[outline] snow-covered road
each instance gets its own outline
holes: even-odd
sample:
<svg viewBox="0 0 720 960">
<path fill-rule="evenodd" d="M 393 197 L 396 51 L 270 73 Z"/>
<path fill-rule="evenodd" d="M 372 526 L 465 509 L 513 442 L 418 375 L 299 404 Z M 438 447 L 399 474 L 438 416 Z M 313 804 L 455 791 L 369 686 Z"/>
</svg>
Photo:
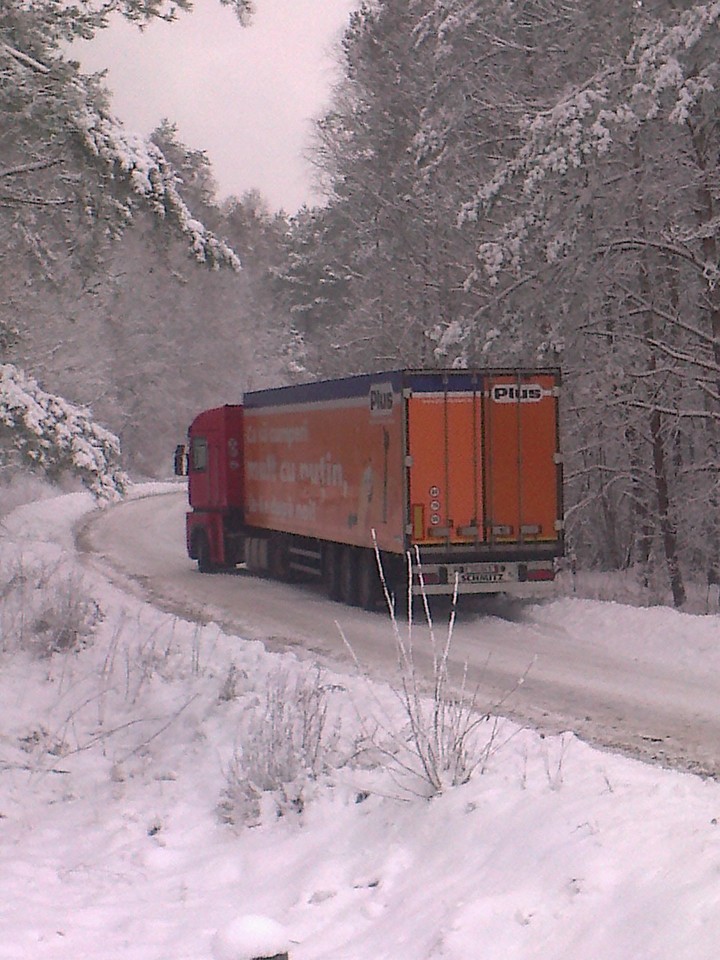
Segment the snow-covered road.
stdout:
<svg viewBox="0 0 720 960">
<path fill-rule="evenodd" d="M 665 608 L 640 608 L 572 598 L 560 598 L 541 605 L 493 600 L 461 604 L 451 648 L 458 678 L 465 663 L 487 709 L 549 732 L 571 730 L 589 742 L 690 770 L 720 774 L 720 617 L 684 615 Z M 202 577 L 184 552 L 185 491 L 133 500 L 92 516 L 79 533 L 79 543 L 90 561 L 112 570 L 112 575 L 167 610 L 198 621 L 217 620 L 236 634 L 263 641 L 269 649 L 288 649 L 346 671 L 356 668 L 341 631 L 359 661 L 370 675 L 391 679 L 396 663 L 395 643 L 387 616 L 353 609 L 328 601 L 316 588 L 261 580 L 242 573 Z M 413 646 L 417 664 L 428 672 L 431 647 L 427 629 L 413 629 Z M 440 610 L 435 629 L 439 642 L 445 639 L 446 622 Z"/>
</svg>

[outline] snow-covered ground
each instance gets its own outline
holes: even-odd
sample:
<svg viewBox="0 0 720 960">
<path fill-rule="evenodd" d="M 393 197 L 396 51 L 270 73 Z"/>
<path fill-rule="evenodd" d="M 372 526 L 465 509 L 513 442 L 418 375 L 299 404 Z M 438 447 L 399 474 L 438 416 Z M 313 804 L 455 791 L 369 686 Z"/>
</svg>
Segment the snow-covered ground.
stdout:
<svg viewBox="0 0 720 960">
<path fill-rule="evenodd" d="M 657 759 L 669 766 L 713 776 L 720 775 L 720 644 L 720 621 L 716 615 L 700 617 L 661 608 L 637 608 L 652 596 L 628 571 L 623 579 L 583 575 L 559 581 L 555 598 L 542 605 L 497 598 L 462 598 L 454 627 L 451 654 L 454 678 L 467 666 L 469 682 L 476 685 L 486 710 L 514 717 L 520 724 L 554 735 L 571 729 L 587 742 L 642 759 Z M 180 617 L 222 623 L 227 633 L 262 641 L 267 650 L 290 650 L 323 663 L 331 672 L 355 672 L 352 657 L 338 630 L 338 622 L 359 663 L 377 679 L 387 681 L 396 671 L 397 659 L 386 616 L 329 602 L 317 584 L 289 584 L 253 577 L 242 571 L 209 577 L 199 575 L 196 564 L 187 557 L 184 537 L 185 488 L 176 485 L 164 496 L 141 497 L 90 517 L 78 537 L 84 559 L 139 597 Z M 428 631 L 414 624 L 416 661 L 427 675 L 429 668 Z M 446 622 L 449 607 L 441 603 L 433 609 L 439 626 Z M 598 594 L 622 598 L 629 606 L 597 602 Z M 718 610 L 716 599 L 709 596 L 700 609 Z"/>
<path fill-rule="evenodd" d="M 356 677 L 321 672 L 289 653 L 268 653 L 261 643 L 224 634 L 213 622 L 200 625 L 170 616 L 114 588 L 95 571 L 81 570 L 74 555 L 73 526 L 93 505 L 87 494 L 74 494 L 21 507 L 3 521 L 0 552 L 0 960 L 115 960 L 244 960 L 250 950 L 280 950 L 286 940 L 292 960 L 495 960 L 628 960 L 715 960 L 720 937 L 720 785 L 594 750 L 568 733 L 553 738 L 487 719 L 469 748 L 483 761 L 470 781 L 427 800 L 428 789 L 406 745 L 405 715 L 391 688 Z M 682 617 L 670 610 L 567 601 L 568 618 L 595 618 L 613 646 L 682 630 L 682 660 L 715 671 L 718 657 L 707 641 L 716 618 Z"/>
</svg>

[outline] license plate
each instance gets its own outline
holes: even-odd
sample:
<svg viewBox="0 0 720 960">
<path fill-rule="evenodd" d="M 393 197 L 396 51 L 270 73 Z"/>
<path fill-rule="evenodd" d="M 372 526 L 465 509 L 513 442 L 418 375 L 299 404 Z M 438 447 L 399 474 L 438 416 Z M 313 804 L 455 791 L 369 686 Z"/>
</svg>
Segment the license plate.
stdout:
<svg viewBox="0 0 720 960">
<path fill-rule="evenodd" d="M 464 583 L 496 583 L 503 582 L 504 578 L 502 573 L 463 572 L 459 576 L 459 582 Z"/>
</svg>

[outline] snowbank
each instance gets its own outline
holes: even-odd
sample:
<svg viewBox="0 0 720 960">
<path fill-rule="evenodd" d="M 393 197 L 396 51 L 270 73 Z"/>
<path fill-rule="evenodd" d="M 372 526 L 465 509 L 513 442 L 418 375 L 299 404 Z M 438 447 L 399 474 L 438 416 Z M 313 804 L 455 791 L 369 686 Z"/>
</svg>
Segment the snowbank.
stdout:
<svg viewBox="0 0 720 960">
<path fill-rule="evenodd" d="M 221 960 L 246 947 L 289 947 L 291 960 L 435 959 L 620 960 L 633 956 L 663 960 L 714 960 L 720 940 L 717 881 L 720 852 L 720 789 L 716 783 L 655 768 L 592 749 L 569 734 L 550 739 L 502 722 L 484 773 L 430 801 L 415 796 L 366 754 L 356 757 L 357 710 L 367 718 L 393 700 L 387 690 L 350 677 L 322 676 L 327 708 L 327 761 L 317 776 L 289 786 L 248 815 L 226 802 L 233 761 L 243 762 L 243 737 L 281 675 L 291 679 L 309 670 L 291 655 L 268 654 L 260 644 L 225 635 L 217 625 L 178 621 L 117 591 L 93 572 L 77 573 L 71 527 L 94 506 L 90 495 L 78 494 L 23 507 L 8 519 L 0 549 L 4 609 L 11 610 L 16 590 L 71 592 L 70 601 L 91 597 L 101 613 L 88 634 L 79 632 L 51 656 L 40 656 L 30 641 L 42 604 L 25 605 L 26 621 L 0 620 L 0 878 L 0 959 L 204 960 L 213 955 Z M 596 617 L 615 644 L 640 635 L 649 656 L 659 634 L 679 636 L 691 650 L 696 619 L 658 608 L 646 610 L 576 601 L 568 604 L 567 617 Z"/>
</svg>

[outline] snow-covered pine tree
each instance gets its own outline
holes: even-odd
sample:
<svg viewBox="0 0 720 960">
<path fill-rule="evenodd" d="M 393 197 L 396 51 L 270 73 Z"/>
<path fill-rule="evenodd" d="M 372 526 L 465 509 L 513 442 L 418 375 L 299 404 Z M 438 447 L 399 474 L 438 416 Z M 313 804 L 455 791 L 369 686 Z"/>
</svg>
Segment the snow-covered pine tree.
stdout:
<svg viewBox="0 0 720 960">
<path fill-rule="evenodd" d="M 625 20 L 627 27 L 586 80 L 565 89 L 554 103 L 530 116 L 519 132 L 513 156 L 502 161 L 463 207 L 463 219 L 478 238 L 479 266 L 474 278 L 510 292 L 523 272 L 533 268 L 552 282 L 538 285 L 536 301 L 560 316 L 577 427 L 573 471 L 584 490 L 570 516 L 580 540 L 608 544 L 628 562 L 663 558 L 676 604 L 681 606 L 685 595 L 680 558 L 697 573 L 717 567 L 718 531 L 717 488 L 720 348 L 716 251 L 718 54 L 720 6 L 715 3 L 675 4 L 661 2 L 634 7 Z"/>
<path fill-rule="evenodd" d="M 79 0 L 71 5 L 54 0 L 5 0 L 0 9 L 0 167 L 0 261 L 4 281 L 0 304 L 0 360 L 7 356 L 18 310 L 28 285 L 50 283 L 62 288 L 70 275 L 89 275 L 104 244 L 142 211 L 147 211 L 184 239 L 195 259 L 211 267 L 240 267 L 236 253 L 191 213 L 179 191 L 179 178 L 157 145 L 128 133 L 107 109 L 106 97 L 98 79 L 82 75 L 77 64 L 67 58 L 67 44 L 77 37 L 88 38 L 107 25 L 110 14 L 117 13 L 141 25 L 155 18 L 174 19 L 178 10 L 189 10 L 190 0 L 119 0 L 109 4 L 100 0 Z M 82 457 L 69 454 L 62 442 L 64 432 L 53 427 L 52 410 L 65 422 L 71 419 L 76 436 L 84 435 L 93 450 L 115 450 L 106 433 L 92 425 L 88 413 L 44 392 L 21 372 L 6 364 L 3 384 L 13 412 L 4 422 L 4 446 L 24 450 L 26 461 L 53 472 L 59 464 L 78 473 L 97 493 L 103 488 L 93 473 L 104 457 L 84 457 L 95 467 L 82 466 Z M 46 442 L 59 445 L 54 454 L 44 444 L 26 436 L 21 427 L 31 421 L 47 428 Z M 222 0 L 245 23 L 252 9 L 251 0 Z M 117 473 L 110 453 L 106 459 L 109 487 L 116 487 Z M 45 415 L 35 418 L 33 402 L 44 405 Z M 28 404 L 24 417 L 18 413 L 24 399 Z"/>
<path fill-rule="evenodd" d="M 317 124 L 317 161 L 329 199 L 321 224 L 329 245 L 318 257 L 331 267 L 320 275 L 323 284 L 332 276 L 336 292 L 339 282 L 344 285 L 345 311 L 332 317 L 332 345 L 341 347 L 355 370 L 394 365 L 432 363 L 434 344 L 426 331 L 457 311 L 463 293 L 455 245 L 463 240 L 455 226 L 457 203 L 448 209 L 446 194 L 418 177 L 415 140 L 422 111 L 431 93 L 434 80 L 433 59 L 416 43 L 414 33 L 421 5 L 407 0 L 386 0 L 360 7 L 343 38 L 343 79 L 337 88 L 330 111 Z M 314 296 L 307 296 L 308 315 L 312 317 Z"/>
<path fill-rule="evenodd" d="M 120 467 L 120 448 L 116 437 L 96 424 L 87 411 L 41 389 L 36 382 L 11 364 L 0 364 L 0 464 L 14 456 L 22 465 L 41 472 L 52 480 L 59 479 L 65 472 L 78 477 L 99 500 L 114 499 L 125 491 L 128 479 Z"/>
<path fill-rule="evenodd" d="M 717 425 L 720 396 L 720 288 L 717 263 L 718 47 L 720 5 L 715 2 L 586 3 L 564 0 L 529 0 L 520 4 L 457 0 L 379 0 L 360 11 L 344 41 L 345 79 L 319 133 L 319 161 L 330 196 L 313 254 L 314 263 L 332 262 L 340 248 L 348 311 L 332 334 L 361 368 L 380 362 L 507 363 L 561 360 L 565 370 L 570 534 L 586 560 L 613 567 L 637 564 L 648 579 L 656 568 L 666 571 L 676 604 L 683 601 L 682 563 L 695 574 L 718 567 Z M 324 273 L 305 269 L 303 300 L 310 316 L 322 299 Z"/>
</svg>

